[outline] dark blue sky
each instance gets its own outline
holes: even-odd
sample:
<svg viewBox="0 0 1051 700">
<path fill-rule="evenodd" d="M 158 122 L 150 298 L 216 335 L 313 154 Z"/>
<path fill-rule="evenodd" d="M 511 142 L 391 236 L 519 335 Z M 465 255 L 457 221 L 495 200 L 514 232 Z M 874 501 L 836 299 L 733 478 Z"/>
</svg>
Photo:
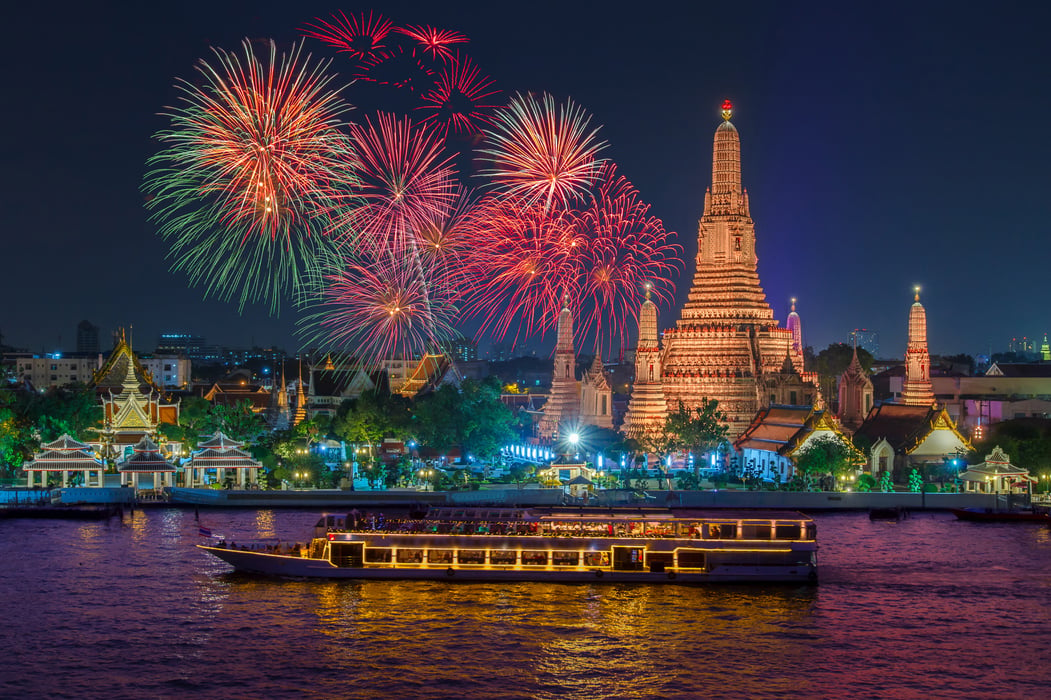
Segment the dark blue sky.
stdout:
<svg viewBox="0 0 1051 700">
<path fill-rule="evenodd" d="M 193 64 L 213 45 L 233 49 L 243 36 L 291 42 L 302 24 L 339 8 L 349 13 L 376 8 L 397 23 L 426 24 L 458 30 L 470 36 L 469 54 L 506 90 L 543 90 L 581 102 L 603 126 L 609 154 L 686 248 L 687 268 L 679 283 L 680 298 L 688 289 L 719 107 L 727 96 L 737 105 L 734 121 L 742 137 L 743 173 L 757 227 L 760 277 L 778 318 L 784 321 L 790 296 L 798 296 L 806 342 L 820 349 L 859 326 L 879 330 L 883 356 L 902 355 L 912 286 L 922 284 L 932 353 L 1001 351 L 1013 335 L 1041 335 L 1051 327 L 1048 280 L 1051 140 L 1051 43 L 1045 38 L 1050 11 L 1019 4 L 786 2 L 582 3 L 313 3 L 212 1 L 107 9 L 104 4 L 21 5 L 6 15 L 2 198 L 3 259 L 1 331 L 7 344 L 45 350 L 73 348 L 77 321 L 87 318 L 104 329 L 134 325 L 137 347 L 151 349 L 159 331 L 189 331 L 229 345 L 278 343 L 293 349 L 295 317 L 208 300 L 167 267 L 165 246 L 147 221 L 139 190 L 146 160 L 157 148 L 150 136 L 166 123 L 157 113 L 175 100 L 174 78 L 193 76 Z M 661 309 L 661 326 L 672 324 L 677 311 Z"/>
</svg>

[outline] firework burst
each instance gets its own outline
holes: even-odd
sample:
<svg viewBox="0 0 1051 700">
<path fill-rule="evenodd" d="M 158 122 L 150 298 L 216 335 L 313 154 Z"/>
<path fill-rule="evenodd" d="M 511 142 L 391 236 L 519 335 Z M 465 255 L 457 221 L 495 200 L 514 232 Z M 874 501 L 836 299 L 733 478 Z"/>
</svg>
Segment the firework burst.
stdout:
<svg viewBox="0 0 1051 700">
<path fill-rule="evenodd" d="M 453 60 L 453 52 L 449 47 L 455 44 L 467 43 L 467 37 L 459 32 L 439 29 L 427 26 L 416 26 L 411 25 L 404 27 L 396 28 L 395 31 L 405 35 L 416 42 L 421 51 L 430 54 L 432 60 Z"/>
<path fill-rule="evenodd" d="M 339 129 L 348 105 L 330 88 L 332 78 L 324 74 L 328 63 L 312 63 L 309 56 L 303 57 L 299 45 L 280 57 L 272 41 L 266 59 L 257 58 L 247 40 L 241 55 L 217 49 L 214 66 L 203 61 L 197 66 L 203 85 L 181 81 L 182 105 L 166 112 L 173 125 L 156 136 L 167 147 L 150 160 L 144 188 L 151 198 L 149 205 L 162 237 L 170 242 L 174 268 L 187 272 L 193 284 L 205 284 L 206 292 L 227 299 L 238 297 L 242 307 L 248 301 L 266 300 L 275 312 L 284 293 L 301 291 L 301 279 L 328 244 L 319 234 L 328 226 L 321 213 L 329 209 L 328 193 L 335 182 L 352 182 L 348 140 Z"/>
<path fill-rule="evenodd" d="M 309 24 L 301 30 L 304 35 L 317 39 L 334 48 L 339 52 L 348 54 L 351 59 L 360 63 L 379 60 L 389 55 L 390 49 L 386 43 L 394 24 L 380 15 L 372 13 L 348 16 L 341 11 L 332 15 L 331 20 L 316 19 L 314 24 Z"/>
<path fill-rule="evenodd" d="M 417 108 L 429 113 L 422 121 L 436 124 L 444 136 L 450 131 L 461 134 L 477 134 L 482 127 L 492 123 L 491 111 L 497 108 L 499 91 L 492 88 L 493 80 L 482 74 L 476 65 L 467 57 L 461 57 L 458 52 L 449 61 L 439 74 L 436 85 L 422 96 L 424 104 Z"/>
<path fill-rule="evenodd" d="M 443 155 L 444 141 L 432 130 L 415 126 L 407 119 L 399 119 L 393 115 L 381 113 L 374 120 L 350 125 L 350 138 L 357 169 L 354 177 L 359 185 L 348 193 L 336 196 L 337 204 L 332 213 L 335 229 L 344 232 L 341 241 L 353 240 L 371 250 L 402 249 L 411 239 L 411 234 L 447 217 L 456 197 L 455 172 Z"/>
<path fill-rule="evenodd" d="M 590 115 L 570 100 L 561 105 L 556 105 L 554 98 L 546 93 L 539 98 L 529 95 L 515 95 L 507 109 L 498 112 L 491 128 L 484 133 L 489 146 L 481 151 L 494 166 L 481 174 L 490 176 L 497 188 L 530 204 L 539 202 L 547 212 L 554 206 L 569 207 L 575 198 L 583 195 L 594 185 L 601 162 L 597 155 L 607 144 L 597 139 L 598 128 L 590 129 Z"/>
<path fill-rule="evenodd" d="M 581 290 L 577 329 L 582 337 L 593 333 L 597 351 L 602 352 L 624 345 L 627 330 L 636 327 L 639 291 L 648 284 L 658 303 L 670 300 L 675 287 L 670 278 L 681 263 L 681 247 L 671 242 L 661 220 L 649 214 L 649 205 L 639 201 L 637 192 L 626 179 L 618 175 L 613 164 L 609 161 L 602 169 L 599 185 L 592 196 L 590 206 L 575 220 L 580 236 L 586 241 L 580 258 Z"/>
<path fill-rule="evenodd" d="M 383 255 L 377 258 L 349 262 L 338 271 L 325 277 L 319 311 L 301 323 L 301 327 L 311 334 L 307 341 L 327 347 L 347 348 L 361 366 L 376 368 L 386 359 L 398 357 L 418 357 L 423 353 L 436 351 L 442 343 L 457 335 L 452 326 L 458 313 L 454 305 L 434 296 L 434 286 L 426 271 L 410 258 Z"/>
<path fill-rule="evenodd" d="M 511 198 L 491 196 L 480 204 L 474 216 L 478 239 L 467 268 L 468 282 L 463 307 L 467 315 L 483 319 L 478 333 L 491 332 L 497 340 L 503 340 L 513 328 L 516 341 L 523 334 L 543 333 L 554 325 L 566 294 L 573 300 L 579 296 L 579 260 L 582 241 L 570 215 L 544 211 L 541 207 Z"/>
</svg>

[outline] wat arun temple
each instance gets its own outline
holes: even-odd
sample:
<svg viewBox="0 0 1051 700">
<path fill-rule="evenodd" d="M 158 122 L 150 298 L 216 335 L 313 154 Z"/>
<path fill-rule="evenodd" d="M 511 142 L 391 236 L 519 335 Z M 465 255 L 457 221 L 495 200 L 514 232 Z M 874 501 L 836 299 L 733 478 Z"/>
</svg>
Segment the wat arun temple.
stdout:
<svg viewBox="0 0 1051 700">
<path fill-rule="evenodd" d="M 722 107 L 723 122 L 715 130 L 711 185 L 705 195 L 703 215 L 699 223 L 696 268 L 688 298 L 676 323 L 659 338 L 656 308 L 647 296 L 639 315 L 639 337 L 635 361 L 635 379 L 622 432 L 637 439 L 662 431 L 667 413 L 676 411 L 680 402 L 688 409 L 700 406 L 704 399 L 714 399 L 727 418 L 730 440 L 742 433 L 759 410 L 773 404 L 821 406 L 822 402 L 816 375 L 804 371 L 800 320 L 793 307 L 786 326 L 780 327 L 760 285 L 757 267 L 755 226 L 750 214 L 748 194 L 742 185 L 739 133 L 731 121 L 732 106 L 728 100 Z"/>
</svg>

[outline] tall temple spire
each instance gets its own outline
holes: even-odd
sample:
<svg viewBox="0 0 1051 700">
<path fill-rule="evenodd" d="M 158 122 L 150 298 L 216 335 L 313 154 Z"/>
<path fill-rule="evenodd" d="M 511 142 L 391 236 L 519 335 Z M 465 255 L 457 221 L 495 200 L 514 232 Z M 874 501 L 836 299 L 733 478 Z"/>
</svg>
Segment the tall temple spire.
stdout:
<svg viewBox="0 0 1051 700">
<path fill-rule="evenodd" d="M 838 394 L 839 398 L 838 417 L 843 427 L 849 430 L 856 430 L 864 420 L 873 404 L 873 384 L 861 364 L 857 352 L 857 344 L 855 335 L 852 360 L 839 379 Z"/>
<path fill-rule="evenodd" d="M 541 438 L 553 440 L 559 436 L 559 424 L 565 419 L 578 414 L 579 408 L 579 388 L 575 374 L 576 357 L 573 336 L 573 316 L 569 306 L 569 295 L 566 293 L 557 324 L 557 334 L 551 392 L 543 408 L 543 414 L 538 425 L 538 433 Z"/>
<path fill-rule="evenodd" d="M 657 320 L 658 316 L 656 305 L 651 301 L 651 284 L 645 285 L 645 298 L 639 312 L 638 344 L 636 348 L 634 381 L 622 430 L 627 436 L 638 440 L 646 434 L 660 434 L 665 424 L 667 409 L 661 376 L 662 372 Z"/>
<path fill-rule="evenodd" d="M 785 355 L 791 355 L 799 373 L 804 396 L 810 395 L 815 404 L 821 401 L 814 374 L 804 372 L 801 352 L 793 352 L 793 333 L 789 328 L 779 327 L 759 281 L 755 225 L 751 218 L 748 197 L 742 184 L 740 137 L 731 119 L 734 105 L 723 102 L 722 121 L 714 131 L 711 186 L 705 195 L 703 214 L 698 225 L 698 251 L 692 285 L 676 326 L 664 331 L 661 364 L 663 393 L 669 407 L 676 407 L 680 401 L 689 409 L 701 406 L 703 399 L 715 399 L 728 419 L 731 440 L 745 430 L 758 410 L 772 401 L 766 386 L 771 375 L 780 375 Z"/>
<path fill-rule="evenodd" d="M 919 299 L 920 288 L 916 286 L 915 291 L 915 300 L 910 309 L 908 328 L 908 340 L 905 358 L 905 380 L 902 395 L 902 403 L 909 405 L 931 405 L 935 402 L 930 377 L 930 360 L 927 343 L 926 320 L 925 310 Z"/>
<path fill-rule="evenodd" d="M 792 334 L 791 351 L 793 361 L 796 365 L 798 371 L 803 372 L 803 344 L 801 323 L 801 319 L 796 310 L 796 298 L 791 298 L 791 309 L 786 321 L 786 327 Z"/>
</svg>

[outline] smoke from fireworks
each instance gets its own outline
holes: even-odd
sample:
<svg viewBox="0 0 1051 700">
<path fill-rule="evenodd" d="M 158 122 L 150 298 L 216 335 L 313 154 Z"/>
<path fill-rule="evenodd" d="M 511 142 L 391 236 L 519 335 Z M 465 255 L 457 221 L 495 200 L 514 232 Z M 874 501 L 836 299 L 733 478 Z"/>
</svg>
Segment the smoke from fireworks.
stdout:
<svg viewBox="0 0 1051 700">
<path fill-rule="evenodd" d="M 321 215 L 327 208 L 327 195 L 333 182 L 350 182 L 348 140 L 339 129 L 342 115 L 350 107 L 330 88 L 333 78 L 325 75 L 328 63 L 314 63 L 296 47 L 281 56 L 271 41 L 267 57 L 258 58 L 246 40 L 241 55 L 217 49 L 214 65 L 201 61 L 197 68 L 204 84 L 181 81 L 182 104 L 167 111 L 172 127 L 156 134 L 166 148 L 150 159 L 144 188 L 152 197 L 149 205 L 162 237 L 170 242 L 174 268 L 185 271 L 193 284 L 205 284 L 206 292 L 225 299 L 237 297 L 242 307 L 248 301 L 266 300 L 275 311 L 284 292 L 301 292 L 302 279 L 328 244 L 319 234 L 328 226 Z"/>
<path fill-rule="evenodd" d="M 496 187 L 531 204 L 540 202 L 546 212 L 554 206 L 569 207 L 574 199 L 585 194 L 595 182 L 601 162 L 597 155 L 607 144 L 597 139 L 598 128 L 589 129 L 591 116 L 570 100 L 558 106 L 552 96 L 545 93 L 539 98 L 529 95 L 515 95 L 506 110 L 499 111 L 493 121 L 493 126 L 485 131 L 487 147 L 481 151 L 494 166 L 481 173 L 491 177 Z"/>
</svg>

